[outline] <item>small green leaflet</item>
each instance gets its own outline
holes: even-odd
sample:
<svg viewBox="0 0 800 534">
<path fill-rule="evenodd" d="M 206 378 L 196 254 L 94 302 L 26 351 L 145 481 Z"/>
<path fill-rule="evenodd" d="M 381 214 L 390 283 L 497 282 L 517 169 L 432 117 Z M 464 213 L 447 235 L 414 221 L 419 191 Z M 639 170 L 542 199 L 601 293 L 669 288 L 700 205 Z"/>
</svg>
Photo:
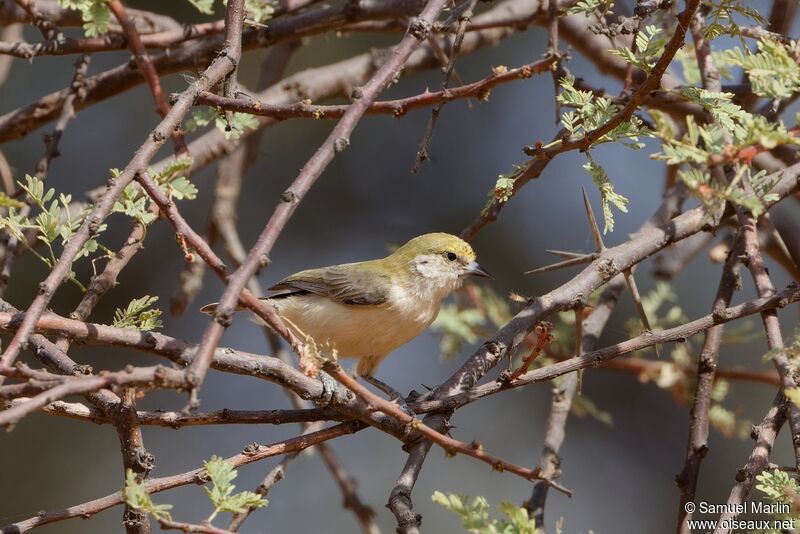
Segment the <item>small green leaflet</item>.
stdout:
<svg viewBox="0 0 800 534">
<path fill-rule="evenodd" d="M 149 309 L 159 298 L 155 296 L 144 295 L 146 296 L 131 301 L 124 310 L 119 308 L 115 311 L 113 326 L 120 328 L 136 328 L 140 330 L 151 330 L 162 327 L 160 317 L 162 312 L 158 309 Z"/>
<path fill-rule="evenodd" d="M 212 484 L 212 489 L 203 488 L 215 507 L 208 519 L 209 523 L 219 512 L 242 513 L 249 509 L 262 507 L 267 505 L 267 501 L 257 494 L 250 491 L 245 491 L 234 494 L 235 486 L 231 483 L 238 475 L 232 464 L 215 455 L 209 460 L 203 463 Z"/>
</svg>

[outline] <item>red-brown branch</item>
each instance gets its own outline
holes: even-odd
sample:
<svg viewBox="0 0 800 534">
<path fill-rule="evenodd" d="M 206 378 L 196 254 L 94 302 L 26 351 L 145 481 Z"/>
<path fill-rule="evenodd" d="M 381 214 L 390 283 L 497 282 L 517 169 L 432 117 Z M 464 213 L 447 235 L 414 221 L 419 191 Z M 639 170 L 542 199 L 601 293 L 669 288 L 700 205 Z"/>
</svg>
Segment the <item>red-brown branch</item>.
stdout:
<svg viewBox="0 0 800 534">
<path fill-rule="evenodd" d="M 445 90 L 425 93 L 401 99 L 386 101 L 376 101 L 366 110 L 365 114 L 390 114 L 399 118 L 405 115 L 409 110 L 426 107 L 451 100 L 475 97 L 482 99 L 488 98 L 489 90 L 497 85 L 511 81 L 530 78 L 532 75 L 547 72 L 554 62 L 556 58 L 546 58 L 520 67 L 508 70 L 498 69 L 488 76 L 478 81 Z M 341 118 L 350 105 L 316 105 L 301 101 L 293 104 L 273 104 L 251 100 L 226 98 L 210 93 L 202 93 L 196 100 L 196 104 L 210 106 L 217 109 L 239 112 L 281 120 L 296 118 L 328 119 Z"/>
<path fill-rule="evenodd" d="M 137 65 L 147 83 L 157 107 L 157 111 L 162 118 L 167 117 L 170 107 L 160 82 L 160 78 L 150 57 L 146 50 L 135 24 L 128 14 L 126 9 L 121 0 L 110 0 L 109 8 L 115 16 L 125 35 Z M 187 154 L 186 144 L 179 130 L 173 130 L 171 136 L 176 155 L 181 156 Z"/>
</svg>

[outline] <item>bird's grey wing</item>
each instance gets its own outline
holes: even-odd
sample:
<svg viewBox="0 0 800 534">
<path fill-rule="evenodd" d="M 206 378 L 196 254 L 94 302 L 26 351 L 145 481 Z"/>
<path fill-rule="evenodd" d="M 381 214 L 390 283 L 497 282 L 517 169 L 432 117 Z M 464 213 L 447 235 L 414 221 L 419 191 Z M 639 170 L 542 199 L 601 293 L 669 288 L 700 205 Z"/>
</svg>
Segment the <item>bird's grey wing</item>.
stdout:
<svg viewBox="0 0 800 534">
<path fill-rule="evenodd" d="M 349 264 L 302 271 L 290 276 L 269 289 L 279 292 L 269 298 L 279 298 L 306 293 L 312 293 L 327 297 L 334 301 L 350 305 L 379 305 L 384 303 L 388 300 L 391 283 L 389 276 L 362 264 Z"/>
</svg>

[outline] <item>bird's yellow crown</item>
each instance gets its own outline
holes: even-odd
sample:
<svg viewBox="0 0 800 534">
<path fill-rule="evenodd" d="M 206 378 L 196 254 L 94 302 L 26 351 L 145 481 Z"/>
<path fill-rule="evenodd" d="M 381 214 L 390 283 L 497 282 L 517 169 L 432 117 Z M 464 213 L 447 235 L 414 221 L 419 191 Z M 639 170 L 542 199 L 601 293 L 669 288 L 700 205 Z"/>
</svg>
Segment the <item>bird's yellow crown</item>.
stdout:
<svg viewBox="0 0 800 534">
<path fill-rule="evenodd" d="M 438 232 L 440 233 L 430 233 L 415 237 L 396 250 L 393 256 L 397 256 L 410 259 L 426 254 L 444 254 L 451 253 L 455 254 L 460 261 L 464 263 L 469 263 L 475 261 L 476 255 L 471 246 L 465 241 L 454 235 Z"/>
</svg>

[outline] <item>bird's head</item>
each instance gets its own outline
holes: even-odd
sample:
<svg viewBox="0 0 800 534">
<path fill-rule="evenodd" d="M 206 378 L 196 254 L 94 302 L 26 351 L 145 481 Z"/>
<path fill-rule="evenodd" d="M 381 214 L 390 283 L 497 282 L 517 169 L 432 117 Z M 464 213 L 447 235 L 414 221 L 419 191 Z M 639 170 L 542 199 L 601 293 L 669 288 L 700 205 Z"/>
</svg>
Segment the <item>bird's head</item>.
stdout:
<svg viewBox="0 0 800 534">
<path fill-rule="evenodd" d="M 471 275 L 490 277 L 487 271 L 482 268 L 476 261 L 476 254 L 468 243 L 456 236 L 445 233 L 431 233 L 415 237 L 399 248 L 387 259 L 406 266 L 410 275 L 420 282 L 426 285 L 449 292 L 459 287 L 464 277 Z"/>
</svg>

